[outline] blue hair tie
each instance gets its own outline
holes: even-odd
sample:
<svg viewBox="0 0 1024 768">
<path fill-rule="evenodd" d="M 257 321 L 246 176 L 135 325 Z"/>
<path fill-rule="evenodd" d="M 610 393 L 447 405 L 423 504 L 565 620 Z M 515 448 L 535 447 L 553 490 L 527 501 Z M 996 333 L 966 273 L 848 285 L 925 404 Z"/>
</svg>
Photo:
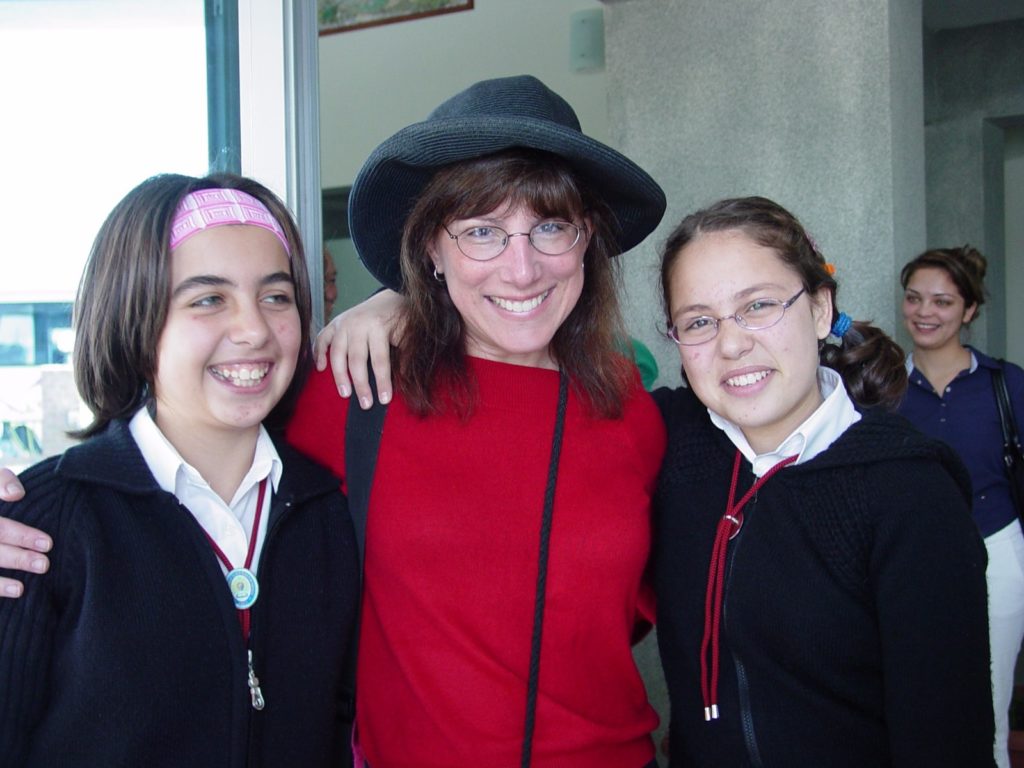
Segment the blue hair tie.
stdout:
<svg viewBox="0 0 1024 768">
<path fill-rule="evenodd" d="M 853 321 L 851 317 L 844 312 L 840 312 L 831 329 L 831 334 L 836 337 L 842 339 L 851 326 Z"/>
</svg>

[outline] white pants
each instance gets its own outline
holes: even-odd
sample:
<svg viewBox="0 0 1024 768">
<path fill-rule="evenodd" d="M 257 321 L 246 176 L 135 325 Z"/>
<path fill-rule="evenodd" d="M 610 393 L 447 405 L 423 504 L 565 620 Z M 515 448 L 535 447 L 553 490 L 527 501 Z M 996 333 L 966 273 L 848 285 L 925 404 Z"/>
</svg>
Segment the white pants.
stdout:
<svg viewBox="0 0 1024 768">
<path fill-rule="evenodd" d="M 1019 521 L 1014 522 L 984 539 L 988 553 L 987 579 L 990 643 L 992 674 L 993 704 L 995 719 L 995 738 L 994 753 L 998 768 L 1010 768 L 1007 743 L 1009 729 L 1008 712 L 1013 692 L 1015 666 L 1024 636 L 1024 537 Z"/>
</svg>

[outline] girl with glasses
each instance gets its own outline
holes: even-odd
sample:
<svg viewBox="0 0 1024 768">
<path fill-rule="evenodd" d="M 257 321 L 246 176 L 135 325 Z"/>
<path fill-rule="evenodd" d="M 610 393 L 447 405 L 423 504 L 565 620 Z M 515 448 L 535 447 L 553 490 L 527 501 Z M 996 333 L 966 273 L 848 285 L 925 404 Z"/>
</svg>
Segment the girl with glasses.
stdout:
<svg viewBox="0 0 1024 768">
<path fill-rule="evenodd" d="M 655 392 L 669 432 L 669 444 L 655 502 L 654 577 L 658 601 L 658 641 L 671 699 L 671 766 L 824 766 L 856 768 L 992 765 L 992 712 L 989 698 L 984 548 L 970 518 L 970 482 L 962 465 L 944 444 L 924 437 L 892 412 L 907 383 L 901 350 L 878 329 L 838 312 L 836 277 L 798 220 L 781 206 L 757 197 L 724 200 L 686 217 L 666 240 L 661 273 L 666 319 L 680 331 L 682 372 L 689 388 Z M 700 317 L 711 318 L 702 338 L 686 344 L 687 334 L 701 331 Z"/>
</svg>

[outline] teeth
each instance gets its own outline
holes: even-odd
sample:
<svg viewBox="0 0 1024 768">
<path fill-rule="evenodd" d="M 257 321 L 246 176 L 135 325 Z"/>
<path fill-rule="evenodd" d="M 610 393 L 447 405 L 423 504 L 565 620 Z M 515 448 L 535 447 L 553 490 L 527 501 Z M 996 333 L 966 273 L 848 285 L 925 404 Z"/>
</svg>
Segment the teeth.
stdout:
<svg viewBox="0 0 1024 768">
<path fill-rule="evenodd" d="M 238 387 L 253 387 L 259 384 L 269 371 L 269 363 L 252 366 L 236 366 L 229 368 L 210 368 L 211 372 L 216 376 Z"/>
<path fill-rule="evenodd" d="M 738 387 L 749 386 L 767 377 L 769 372 L 767 371 L 761 371 L 754 373 L 750 373 L 728 379 L 726 382 L 728 386 Z"/>
<path fill-rule="evenodd" d="M 550 291 L 547 291 L 540 295 L 525 301 L 510 301 L 497 297 L 489 297 L 490 301 L 502 309 L 515 313 L 525 313 L 531 311 L 540 305 L 549 295 Z"/>
</svg>

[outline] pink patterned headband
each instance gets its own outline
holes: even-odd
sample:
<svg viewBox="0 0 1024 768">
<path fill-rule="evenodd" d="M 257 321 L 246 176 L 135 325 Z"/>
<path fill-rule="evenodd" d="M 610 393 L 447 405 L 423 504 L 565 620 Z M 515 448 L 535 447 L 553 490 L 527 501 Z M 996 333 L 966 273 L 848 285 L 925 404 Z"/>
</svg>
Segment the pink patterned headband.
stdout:
<svg viewBox="0 0 1024 768">
<path fill-rule="evenodd" d="M 210 188 L 195 191 L 186 195 L 177 207 L 170 231 L 170 248 L 174 249 L 193 234 L 217 226 L 242 224 L 261 227 L 275 234 L 290 257 L 290 248 L 283 228 L 263 203 L 248 193 L 236 189 Z"/>
</svg>

